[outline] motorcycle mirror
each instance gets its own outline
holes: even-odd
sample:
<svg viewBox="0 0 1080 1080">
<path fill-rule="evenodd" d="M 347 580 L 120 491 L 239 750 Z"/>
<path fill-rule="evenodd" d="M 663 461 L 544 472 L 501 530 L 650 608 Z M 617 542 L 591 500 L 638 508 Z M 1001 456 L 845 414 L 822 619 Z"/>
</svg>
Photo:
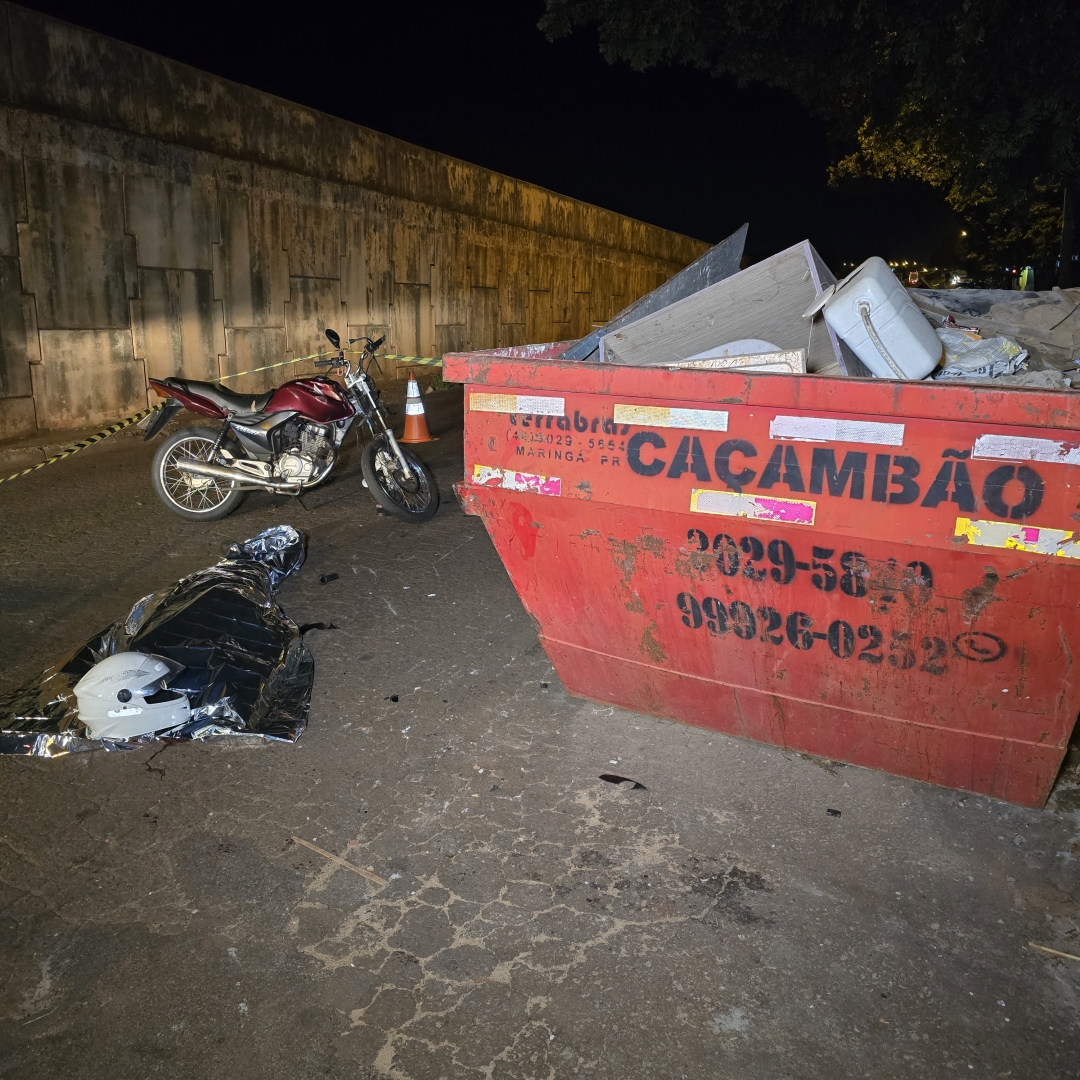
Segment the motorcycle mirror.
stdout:
<svg viewBox="0 0 1080 1080">
<path fill-rule="evenodd" d="M 335 348 L 340 348 L 340 338 L 336 331 L 332 329 L 325 329 L 325 336 Z"/>
</svg>

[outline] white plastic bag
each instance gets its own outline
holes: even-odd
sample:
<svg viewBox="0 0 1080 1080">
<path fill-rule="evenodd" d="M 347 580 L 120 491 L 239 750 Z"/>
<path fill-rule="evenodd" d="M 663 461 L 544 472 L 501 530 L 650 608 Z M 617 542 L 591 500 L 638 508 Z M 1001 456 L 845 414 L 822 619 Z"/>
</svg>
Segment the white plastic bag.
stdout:
<svg viewBox="0 0 1080 1080">
<path fill-rule="evenodd" d="M 935 330 L 944 345 L 945 354 L 941 369 L 934 377 L 938 379 L 988 379 L 1014 374 L 1028 357 L 1028 352 L 1012 340 L 1002 336 L 985 339 L 974 338 L 968 333 L 961 330 L 942 327 Z"/>
</svg>

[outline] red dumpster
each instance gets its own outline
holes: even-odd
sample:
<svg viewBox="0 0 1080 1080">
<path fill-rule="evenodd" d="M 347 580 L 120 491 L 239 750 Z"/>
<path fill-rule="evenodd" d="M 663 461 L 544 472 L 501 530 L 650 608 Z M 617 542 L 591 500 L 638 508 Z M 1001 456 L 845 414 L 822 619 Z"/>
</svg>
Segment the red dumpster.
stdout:
<svg viewBox="0 0 1080 1080">
<path fill-rule="evenodd" d="M 466 511 L 481 516 L 559 676 L 570 693 L 658 716 L 1031 806 L 1042 806 L 1058 771 L 1080 704 L 1072 657 L 1080 653 L 1080 533 L 1080 396 L 1071 393 L 870 380 L 633 368 L 552 360 L 561 345 L 447 356 L 443 375 L 465 389 L 465 479 L 457 488 Z"/>
</svg>

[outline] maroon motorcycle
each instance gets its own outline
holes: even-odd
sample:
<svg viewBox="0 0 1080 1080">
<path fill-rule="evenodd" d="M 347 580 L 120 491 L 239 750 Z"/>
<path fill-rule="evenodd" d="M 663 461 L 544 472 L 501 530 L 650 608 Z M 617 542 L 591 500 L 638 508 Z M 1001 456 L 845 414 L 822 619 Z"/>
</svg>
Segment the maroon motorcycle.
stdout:
<svg viewBox="0 0 1080 1080">
<path fill-rule="evenodd" d="M 345 357 L 338 334 L 329 328 L 325 333 L 338 355 L 314 362 L 343 374 L 342 383 L 320 376 L 298 379 L 262 394 L 241 394 L 217 384 L 176 378 L 148 380 L 155 391 L 167 400 L 146 429 L 146 440 L 155 437 L 181 408 L 220 422 L 219 428 L 189 427 L 167 437 L 153 458 L 152 481 L 159 498 L 176 514 L 190 520 L 217 520 L 233 512 L 249 489 L 297 495 L 322 482 L 334 467 L 342 442 L 354 422 L 366 426 L 370 436 L 360 459 L 365 485 L 385 511 L 404 521 L 419 523 L 431 519 L 440 506 L 436 482 L 423 463 L 399 444 L 389 426 L 377 387 L 368 370 L 382 339 L 356 338 L 347 343 L 362 345 L 356 371 Z"/>
</svg>

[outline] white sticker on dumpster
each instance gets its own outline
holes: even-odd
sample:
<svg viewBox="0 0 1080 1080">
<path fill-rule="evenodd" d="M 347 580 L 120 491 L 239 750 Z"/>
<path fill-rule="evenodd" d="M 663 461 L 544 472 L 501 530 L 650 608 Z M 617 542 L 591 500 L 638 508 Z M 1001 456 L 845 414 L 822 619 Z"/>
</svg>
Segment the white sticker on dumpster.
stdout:
<svg viewBox="0 0 1080 1080">
<path fill-rule="evenodd" d="M 795 524 L 814 525 L 817 502 L 771 497 L 763 495 L 706 489 L 695 489 L 691 492 L 690 509 L 694 512 L 741 517 Z"/>
<path fill-rule="evenodd" d="M 776 440 L 786 440 L 816 442 L 840 442 L 883 445 L 902 446 L 904 441 L 905 425 L 894 423 L 846 420 L 803 416 L 777 415 L 770 424 L 770 438 Z"/>
<path fill-rule="evenodd" d="M 565 398 L 531 395 L 472 393 L 469 400 L 470 411 L 536 415 L 548 415 L 561 417 L 565 415 Z"/>
<path fill-rule="evenodd" d="M 473 472 L 473 482 L 479 485 L 507 490 L 557 496 L 561 496 L 561 479 L 475 464 Z"/>
<path fill-rule="evenodd" d="M 614 409 L 614 423 L 626 425 L 726 432 L 728 428 L 728 411 L 705 409 L 691 409 L 641 405 L 615 404 Z"/>
<path fill-rule="evenodd" d="M 1080 537 L 1076 532 L 1030 526 L 991 520 L 974 520 L 963 517 L 957 517 L 953 535 L 966 537 L 969 544 L 976 546 L 1010 549 L 1077 559 L 1080 555 Z"/>
<path fill-rule="evenodd" d="M 986 434 L 976 438 L 972 454 L 973 459 L 1000 459 L 1018 461 L 1030 460 L 1051 463 L 1080 464 L 1080 443 L 1038 438 Z"/>
</svg>

